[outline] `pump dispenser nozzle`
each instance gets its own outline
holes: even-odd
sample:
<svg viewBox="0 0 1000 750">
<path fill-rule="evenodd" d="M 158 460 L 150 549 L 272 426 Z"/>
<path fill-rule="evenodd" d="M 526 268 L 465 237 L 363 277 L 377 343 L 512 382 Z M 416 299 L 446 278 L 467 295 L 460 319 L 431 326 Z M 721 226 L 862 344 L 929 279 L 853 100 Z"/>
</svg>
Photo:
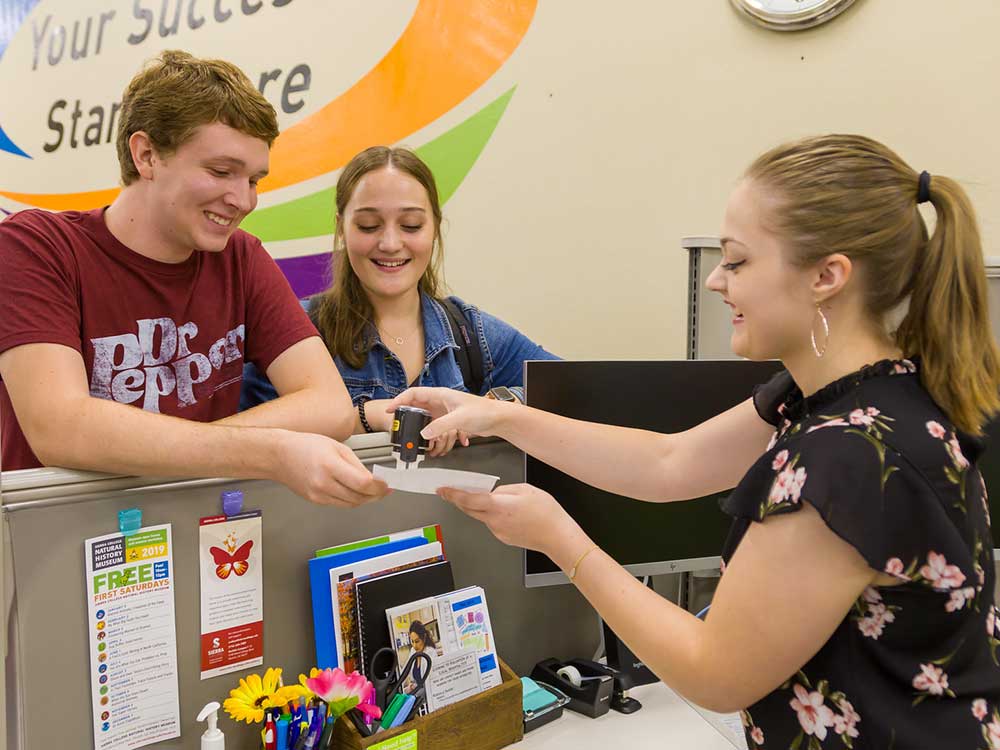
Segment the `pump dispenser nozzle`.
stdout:
<svg viewBox="0 0 1000 750">
<path fill-rule="evenodd" d="M 205 705 L 201 712 L 197 715 L 197 721 L 207 721 L 207 728 L 201 737 L 201 750 L 225 750 L 225 741 L 223 732 L 217 728 L 218 712 L 220 705 L 218 702 L 214 701 Z"/>
</svg>

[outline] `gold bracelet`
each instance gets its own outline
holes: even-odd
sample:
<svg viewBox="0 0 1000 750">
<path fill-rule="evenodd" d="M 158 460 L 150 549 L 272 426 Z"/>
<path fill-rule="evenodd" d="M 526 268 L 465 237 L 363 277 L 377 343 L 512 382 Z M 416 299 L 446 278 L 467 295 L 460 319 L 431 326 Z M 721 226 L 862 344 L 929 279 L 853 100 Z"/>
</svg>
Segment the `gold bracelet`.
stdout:
<svg viewBox="0 0 1000 750">
<path fill-rule="evenodd" d="M 593 551 L 598 548 L 598 545 L 594 544 L 583 553 L 579 557 L 574 564 L 571 569 L 568 577 L 570 582 L 574 582 L 576 576 L 577 576 L 579 567 L 585 558 Z"/>
</svg>

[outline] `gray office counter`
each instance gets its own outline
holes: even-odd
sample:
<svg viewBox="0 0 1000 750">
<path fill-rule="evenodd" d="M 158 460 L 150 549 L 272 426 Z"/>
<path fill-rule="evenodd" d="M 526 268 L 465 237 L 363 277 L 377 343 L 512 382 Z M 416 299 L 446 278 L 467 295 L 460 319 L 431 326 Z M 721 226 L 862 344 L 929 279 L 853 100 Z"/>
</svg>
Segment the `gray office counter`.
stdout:
<svg viewBox="0 0 1000 750">
<path fill-rule="evenodd" d="M 379 502 L 351 510 L 310 504 L 283 486 L 269 481 L 169 480 L 114 476 L 50 469 L 0 473 L 3 528 L 0 537 L 0 600 L 4 611 L 5 731 L 0 733 L 0 749 L 25 750 L 93 746 L 83 540 L 117 531 L 117 511 L 135 506 L 143 510 L 143 525 L 172 524 L 178 667 L 182 737 L 154 745 L 159 748 L 197 747 L 202 728 L 195 721 L 198 711 L 210 700 L 224 700 L 242 672 L 200 681 L 198 518 L 220 513 L 220 490 L 243 488 L 246 508 L 263 509 L 264 613 L 264 666 L 282 666 L 287 680 L 296 683 L 298 674 L 314 664 L 313 628 L 306 562 L 318 548 L 436 522 L 442 526 L 446 553 L 452 563 L 456 585 L 482 584 L 487 594 L 499 654 L 520 674 L 526 674 L 535 662 L 546 657 L 568 658 L 592 655 L 599 641 L 598 620 L 581 595 L 571 585 L 525 590 L 522 581 L 522 552 L 497 542 L 485 527 L 436 497 L 396 492 Z M 503 441 L 480 441 L 427 464 L 500 475 L 502 484 L 523 480 L 523 454 Z M 365 464 L 390 461 L 386 434 L 353 437 L 349 443 Z M 255 747 L 252 730 L 220 716 L 228 747 Z"/>
</svg>

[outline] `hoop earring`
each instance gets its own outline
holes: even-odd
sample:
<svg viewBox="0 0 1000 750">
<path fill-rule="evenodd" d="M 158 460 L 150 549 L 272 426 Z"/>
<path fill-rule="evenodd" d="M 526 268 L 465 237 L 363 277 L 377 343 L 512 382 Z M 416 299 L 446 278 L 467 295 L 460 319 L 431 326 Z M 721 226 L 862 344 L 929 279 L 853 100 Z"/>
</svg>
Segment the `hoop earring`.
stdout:
<svg viewBox="0 0 1000 750">
<path fill-rule="evenodd" d="M 817 302 L 816 311 L 820 318 L 824 332 L 824 342 L 821 350 L 817 345 L 814 328 L 815 325 L 811 326 L 810 335 L 812 347 L 816 357 L 822 359 L 828 347 L 830 332 L 828 321 L 819 304 Z"/>
</svg>

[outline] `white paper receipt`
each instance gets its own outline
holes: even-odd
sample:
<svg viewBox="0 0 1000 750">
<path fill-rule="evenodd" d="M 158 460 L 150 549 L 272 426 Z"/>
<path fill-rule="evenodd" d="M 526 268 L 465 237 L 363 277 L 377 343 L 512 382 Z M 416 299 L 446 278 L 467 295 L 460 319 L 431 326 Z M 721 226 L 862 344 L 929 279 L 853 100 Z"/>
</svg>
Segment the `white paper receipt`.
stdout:
<svg viewBox="0 0 1000 750">
<path fill-rule="evenodd" d="M 500 477 L 473 472 L 449 469 L 433 468 L 421 468 L 399 469 L 377 465 L 373 469 L 373 477 L 385 481 L 391 489 L 434 495 L 439 488 L 450 487 L 471 492 L 490 492 Z"/>
</svg>

